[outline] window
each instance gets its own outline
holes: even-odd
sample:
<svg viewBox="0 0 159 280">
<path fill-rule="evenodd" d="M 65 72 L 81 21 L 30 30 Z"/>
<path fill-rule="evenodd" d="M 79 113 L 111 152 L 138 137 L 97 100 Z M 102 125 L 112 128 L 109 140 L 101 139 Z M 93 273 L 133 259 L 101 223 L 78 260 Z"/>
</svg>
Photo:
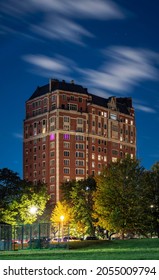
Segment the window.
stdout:
<svg viewBox="0 0 159 280">
<path fill-rule="evenodd" d="M 70 130 L 70 126 L 69 125 L 65 125 L 64 123 L 63 128 L 63 130 L 69 131 Z"/>
<path fill-rule="evenodd" d="M 92 159 L 95 159 L 95 154 L 92 154 Z"/>
<path fill-rule="evenodd" d="M 63 137 L 64 140 L 70 140 L 70 135 L 68 134 L 64 134 Z"/>
<path fill-rule="evenodd" d="M 77 127 L 76 131 L 79 132 L 83 132 L 83 127 Z"/>
<path fill-rule="evenodd" d="M 68 142 L 64 142 L 64 148 L 69 149 L 70 147 L 70 143 Z"/>
<path fill-rule="evenodd" d="M 76 160 L 76 166 L 84 166 L 84 161 L 82 160 Z"/>
<path fill-rule="evenodd" d="M 56 103 L 53 103 L 51 107 L 52 110 L 55 110 L 56 108 Z"/>
<path fill-rule="evenodd" d="M 83 101 L 82 97 L 79 97 L 79 102 L 82 102 Z"/>
<path fill-rule="evenodd" d="M 114 125 L 112 125 L 112 130 L 118 132 L 118 126 Z"/>
<path fill-rule="evenodd" d="M 117 120 L 117 115 L 112 113 L 111 112 L 110 117 L 111 119 L 116 120 Z"/>
<path fill-rule="evenodd" d="M 54 96 L 53 94 L 51 98 L 52 102 L 55 102 L 56 98 L 55 94 Z"/>
<path fill-rule="evenodd" d="M 51 151 L 50 153 L 50 157 L 54 157 L 54 153 L 55 155 L 54 151 Z"/>
<path fill-rule="evenodd" d="M 55 147 L 55 142 L 50 142 L 50 149 L 56 148 Z"/>
<path fill-rule="evenodd" d="M 77 111 L 78 108 L 76 104 L 68 104 L 68 110 L 72 110 Z"/>
<path fill-rule="evenodd" d="M 84 169 L 76 169 L 76 175 L 84 175 Z"/>
<path fill-rule="evenodd" d="M 64 165 L 69 166 L 70 164 L 70 160 L 66 159 L 64 159 Z"/>
<path fill-rule="evenodd" d="M 63 119 L 65 123 L 66 122 L 69 122 L 70 120 L 70 118 L 66 116 L 65 115 Z"/>
<path fill-rule="evenodd" d="M 53 166 L 55 164 L 55 160 L 50 160 L 50 166 Z"/>
<path fill-rule="evenodd" d="M 50 123 L 54 123 L 55 121 L 55 117 L 51 117 L 50 119 Z"/>
<path fill-rule="evenodd" d="M 95 151 L 95 146 L 92 146 L 92 151 Z"/>
<path fill-rule="evenodd" d="M 45 106 L 47 103 L 47 98 L 44 98 L 43 102 Z"/>
<path fill-rule="evenodd" d="M 64 174 L 69 174 L 70 172 L 69 168 L 64 168 Z"/>
<path fill-rule="evenodd" d="M 112 155 L 118 155 L 118 151 L 116 150 L 112 150 Z"/>
<path fill-rule="evenodd" d="M 84 136 L 78 135 L 76 135 L 76 140 L 79 141 L 84 141 Z"/>
<path fill-rule="evenodd" d="M 55 177 L 50 177 L 50 183 L 54 183 L 55 181 Z"/>
<path fill-rule="evenodd" d="M 83 124 L 83 119 L 77 119 L 77 124 Z"/>
<path fill-rule="evenodd" d="M 107 160 L 107 157 L 105 155 L 104 157 L 104 162 L 108 161 Z"/>
<path fill-rule="evenodd" d="M 82 149 L 83 151 L 84 147 L 84 144 L 76 144 L 76 149 Z"/>
<path fill-rule="evenodd" d="M 50 169 L 50 173 L 52 176 L 55 172 L 55 169 L 53 168 Z"/>
<path fill-rule="evenodd" d="M 70 154 L 70 152 L 68 151 L 64 151 L 64 156 L 69 156 Z"/>
<path fill-rule="evenodd" d="M 82 152 L 76 152 L 76 157 L 79 157 L 84 158 L 84 153 Z"/>
<path fill-rule="evenodd" d="M 98 159 L 100 162 L 101 158 L 101 155 L 98 155 Z"/>
</svg>

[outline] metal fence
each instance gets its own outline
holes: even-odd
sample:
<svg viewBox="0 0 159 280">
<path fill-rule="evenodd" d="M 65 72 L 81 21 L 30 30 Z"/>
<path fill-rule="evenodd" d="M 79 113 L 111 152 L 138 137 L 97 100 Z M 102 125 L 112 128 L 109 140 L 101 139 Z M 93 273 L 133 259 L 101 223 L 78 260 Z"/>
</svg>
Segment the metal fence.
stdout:
<svg viewBox="0 0 159 280">
<path fill-rule="evenodd" d="M 11 250 L 12 248 L 12 229 L 11 225 L 6 224 L 2 223 L 1 225 L 0 223 L 0 251 L 5 250 Z"/>
<path fill-rule="evenodd" d="M 52 225 L 51 223 L 34 223 L 36 224 L 17 225 L 13 226 L 4 224 L 0 224 L 0 250 L 13 250 L 36 249 L 51 248 L 66 247 L 64 244 L 65 243 L 69 241 L 69 229 L 68 225 L 64 225 L 60 223 Z"/>
</svg>

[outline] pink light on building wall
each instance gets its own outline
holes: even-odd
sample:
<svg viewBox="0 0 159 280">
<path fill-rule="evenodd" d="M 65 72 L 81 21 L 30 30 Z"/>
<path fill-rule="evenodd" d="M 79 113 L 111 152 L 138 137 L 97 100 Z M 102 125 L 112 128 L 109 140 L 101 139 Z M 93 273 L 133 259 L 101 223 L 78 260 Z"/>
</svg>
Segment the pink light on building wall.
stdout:
<svg viewBox="0 0 159 280">
<path fill-rule="evenodd" d="M 55 139 L 55 134 L 50 134 L 50 141 L 56 140 Z"/>
<path fill-rule="evenodd" d="M 64 140 L 70 140 L 70 135 L 68 134 L 64 134 Z"/>
</svg>

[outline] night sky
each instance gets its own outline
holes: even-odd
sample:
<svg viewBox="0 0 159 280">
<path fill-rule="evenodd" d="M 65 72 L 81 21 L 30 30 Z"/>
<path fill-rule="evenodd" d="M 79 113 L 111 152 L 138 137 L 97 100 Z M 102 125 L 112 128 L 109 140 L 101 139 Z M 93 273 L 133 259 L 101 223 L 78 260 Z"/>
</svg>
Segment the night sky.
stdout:
<svg viewBox="0 0 159 280">
<path fill-rule="evenodd" d="M 12 0 L 0 0 L 0 118 L 1 122 L 0 145 L 0 168 L 6 167 L 17 172 L 22 178 L 22 171 L 23 121 L 25 117 L 25 101 L 30 97 L 37 87 L 48 83 L 50 77 L 68 82 L 72 80 L 76 83 L 88 88 L 90 93 L 106 97 L 111 96 L 126 97 L 132 97 L 134 106 L 136 110 L 137 142 L 137 157 L 146 169 L 150 169 L 153 164 L 159 160 L 159 15 L 159 0 L 153 0 L 64 0 L 28 0 L 24 1 Z"/>
</svg>

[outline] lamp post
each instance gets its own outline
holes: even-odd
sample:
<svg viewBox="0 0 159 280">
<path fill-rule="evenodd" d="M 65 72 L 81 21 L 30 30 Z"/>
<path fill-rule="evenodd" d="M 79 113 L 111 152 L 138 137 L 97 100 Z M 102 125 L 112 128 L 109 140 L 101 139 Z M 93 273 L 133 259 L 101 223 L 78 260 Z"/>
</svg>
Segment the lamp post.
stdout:
<svg viewBox="0 0 159 280">
<path fill-rule="evenodd" d="M 62 238 L 62 242 L 63 240 L 63 226 L 64 216 L 62 214 L 60 217 L 61 224 L 61 228 Z"/>
<path fill-rule="evenodd" d="M 38 209 L 36 206 L 32 206 L 29 208 L 29 212 L 31 216 L 36 215 L 36 213 Z M 32 240 L 31 242 L 32 238 L 32 227 L 30 224 L 30 246 L 32 249 Z M 40 237 L 40 231 L 39 233 L 39 239 Z"/>
</svg>

